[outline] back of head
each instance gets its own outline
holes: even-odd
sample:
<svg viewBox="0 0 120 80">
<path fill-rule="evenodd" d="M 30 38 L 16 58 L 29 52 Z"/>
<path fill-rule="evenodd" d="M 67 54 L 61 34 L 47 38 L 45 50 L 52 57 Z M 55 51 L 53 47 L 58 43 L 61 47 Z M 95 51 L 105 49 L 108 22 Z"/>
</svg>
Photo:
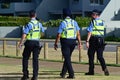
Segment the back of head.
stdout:
<svg viewBox="0 0 120 80">
<path fill-rule="evenodd" d="M 35 17 L 36 13 L 36 11 L 35 10 L 31 10 L 29 13 L 30 17 Z"/>
<path fill-rule="evenodd" d="M 63 11 L 63 16 L 66 17 L 68 16 L 71 17 L 71 10 L 67 8 L 64 8 Z"/>
</svg>

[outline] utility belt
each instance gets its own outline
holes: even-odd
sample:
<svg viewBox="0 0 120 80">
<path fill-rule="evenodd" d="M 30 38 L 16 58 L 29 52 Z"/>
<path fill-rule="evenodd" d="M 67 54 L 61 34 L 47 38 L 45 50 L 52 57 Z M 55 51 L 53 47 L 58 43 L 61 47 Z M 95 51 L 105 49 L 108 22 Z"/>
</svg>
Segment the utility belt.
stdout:
<svg viewBox="0 0 120 80">
<path fill-rule="evenodd" d="M 39 44 L 40 44 L 38 40 L 25 40 L 27 41 L 23 44 L 26 46 L 39 46 Z"/>
<path fill-rule="evenodd" d="M 60 42 L 63 44 L 75 44 L 76 46 L 77 42 L 76 44 L 76 39 L 70 39 L 64 38 L 60 38 Z"/>
<path fill-rule="evenodd" d="M 94 37 L 99 38 L 100 37 L 101 38 L 105 37 L 101 35 L 93 35 L 90 37 Z"/>
<path fill-rule="evenodd" d="M 94 45 L 96 47 L 103 47 L 107 44 L 105 44 L 104 37 L 102 36 L 91 36 L 89 43 L 92 45 Z"/>
</svg>

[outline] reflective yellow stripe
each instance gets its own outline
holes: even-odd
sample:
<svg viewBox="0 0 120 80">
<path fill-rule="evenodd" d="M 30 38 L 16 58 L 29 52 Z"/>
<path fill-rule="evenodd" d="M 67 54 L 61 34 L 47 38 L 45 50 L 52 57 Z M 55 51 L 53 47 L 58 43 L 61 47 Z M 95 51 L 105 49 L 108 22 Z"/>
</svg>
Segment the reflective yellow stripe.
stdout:
<svg viewBox="0 0 120 80">
<path fill-rule="evenodd" d="M 99 35 L 103 36 L 104 34 L 104 25 L 102 25 L 103 21 L 101 20 L 97 20 L 95 21 L 94 19 L 93 23 L 94 27 L 93 28 L 92 35 Z M 97 24 L 98 24 L 98 25 L 97 26 Z M 100 26 L 100 24 L 101 24 L 101 25 Z"/>
<path fill-rule="evenodd" d="M 70 19 L 64 19 L 66 20 L 62 22 L 66 25 L 64 26 L 66 26 L 63 31 L 61 35 L 61 38 L 75 38 L 76 36 L 74 24 L 74 21 Z"/>
<path fill-rule="evenodd" d="M 31 29 L 27 36 L 28 41 L 29 40 L 36 39 L 40 39 L 40 31 L 39 22 L 36 20 L 29 23 L 32 25 L 32 31 Z"/>
</svg>

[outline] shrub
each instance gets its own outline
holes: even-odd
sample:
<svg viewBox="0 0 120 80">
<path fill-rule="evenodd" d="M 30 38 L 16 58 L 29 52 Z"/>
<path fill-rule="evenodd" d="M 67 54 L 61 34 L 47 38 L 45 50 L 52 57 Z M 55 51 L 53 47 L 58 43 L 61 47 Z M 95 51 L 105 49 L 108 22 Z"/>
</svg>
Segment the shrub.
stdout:
<svg viewBox="0 0 120 80">
<path fill-rule="evenodd" d="M 75 20 L 79 23 L 77 24 L 81 27 L 87 27 L 89 25 L 91 18 L 87 17 L 76 17 Z M 46 22 L 43 22 L 43 26 L 50 27 L 58 27 L 59 26 L 61 21 L 62 21 L 62 19 L 58 19 L 56 20 L 50 20 Z"/>
<path fill-rule="evenodd" d="M 87 17 L 76 17 L 75 20 L 79 23 L 77 24 L 81 27 L 87 27 L 89 24 L 91 20 L 91 18 Z"/>
<path fill-rule="evenodd" d="M 111 41 L 120 42 L 120 38 L 119 37 L 107 36 L 109 37 L 105 37 L 106 42 L 107 41 Z"/>
<path fill-rule="evenodd" d="M 27 17 L 19 17 L 5 16 L 0 16 L 0 26 L 18 26 L 22 25 L 22 26 L 26 24 L 27 22 L 28 24 L 29 18 Z"/>
<path fill-rule="evenodd" d="M 50 20 L 46 22 L 41 23 L 44 25 L 42 26 L 49 27 L 58 27 L 59 26 L 61 21 L 62 21 L 62 19 L 59 19 L 55 20 Z"/>
<path fill-rule="evenodd" d="M 19 17 L 5 16 L 0 16 L 0 26 L 21 26 L 19 25 L 23 26 L 27 24 L 30 19 L 29 17 Z M 45 22 L 41 20 L 39 21 L 42 22 L 43 26 L 48 27 L 58 27 L 59 26 L 61 21 L 62 21 L 62 19 L 59 19 L 55 20 L 50 20 L 46 22 Z M 79 23 L 77 24 L 81 27 L 84 27 L 88 26 L 89 22 L 90 22 L 90 18 L 88 17 L 83 17 L 85 18 L 81 17 L 76 17 L 75 20 Z"/>
</svg>

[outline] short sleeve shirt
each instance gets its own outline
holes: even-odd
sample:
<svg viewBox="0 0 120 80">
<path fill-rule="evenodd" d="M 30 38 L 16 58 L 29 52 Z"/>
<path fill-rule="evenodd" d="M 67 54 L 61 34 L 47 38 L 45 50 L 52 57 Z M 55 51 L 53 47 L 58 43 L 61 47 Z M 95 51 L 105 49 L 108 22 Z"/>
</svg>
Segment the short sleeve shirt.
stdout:
<svg viewBox="0 0 120 80">
<path fill-rule="evenodd" d="M 92 20 L 87 28 L 87 31 L 90 32 L 94 31 L 93 30 L 93 26 L 94 27 Z M 94 20 L 99 20 L 101 18 L 97 18 Z M 103 22 L 103 24 L 104 24 L 104 23 Z"/>
<path fill-rule="evenodd" d="M 33 25 L 32 25 L 29 23 L 24 27 L 23 32 L 24 34 L 28 34 L 31 29 L 32 29 Z M 41 23 L 39 23 L 39 25 L 41 32 L 44 32 L 44 29 Z M 33 18 L 30 20 L 33 21 L 37 19 Z"/>
<path fill-rule="evenodd" d="M 64 22 L 61 22 L 59 28 L 58 29 L 58 33 L 60 33 L 61 34 L 66 26 Z M 74 26 L 76 27 L 76 31 L 75 32 L 79 31 L 80 29 L 76 21 L 74 19 Z"/>
</svg>

